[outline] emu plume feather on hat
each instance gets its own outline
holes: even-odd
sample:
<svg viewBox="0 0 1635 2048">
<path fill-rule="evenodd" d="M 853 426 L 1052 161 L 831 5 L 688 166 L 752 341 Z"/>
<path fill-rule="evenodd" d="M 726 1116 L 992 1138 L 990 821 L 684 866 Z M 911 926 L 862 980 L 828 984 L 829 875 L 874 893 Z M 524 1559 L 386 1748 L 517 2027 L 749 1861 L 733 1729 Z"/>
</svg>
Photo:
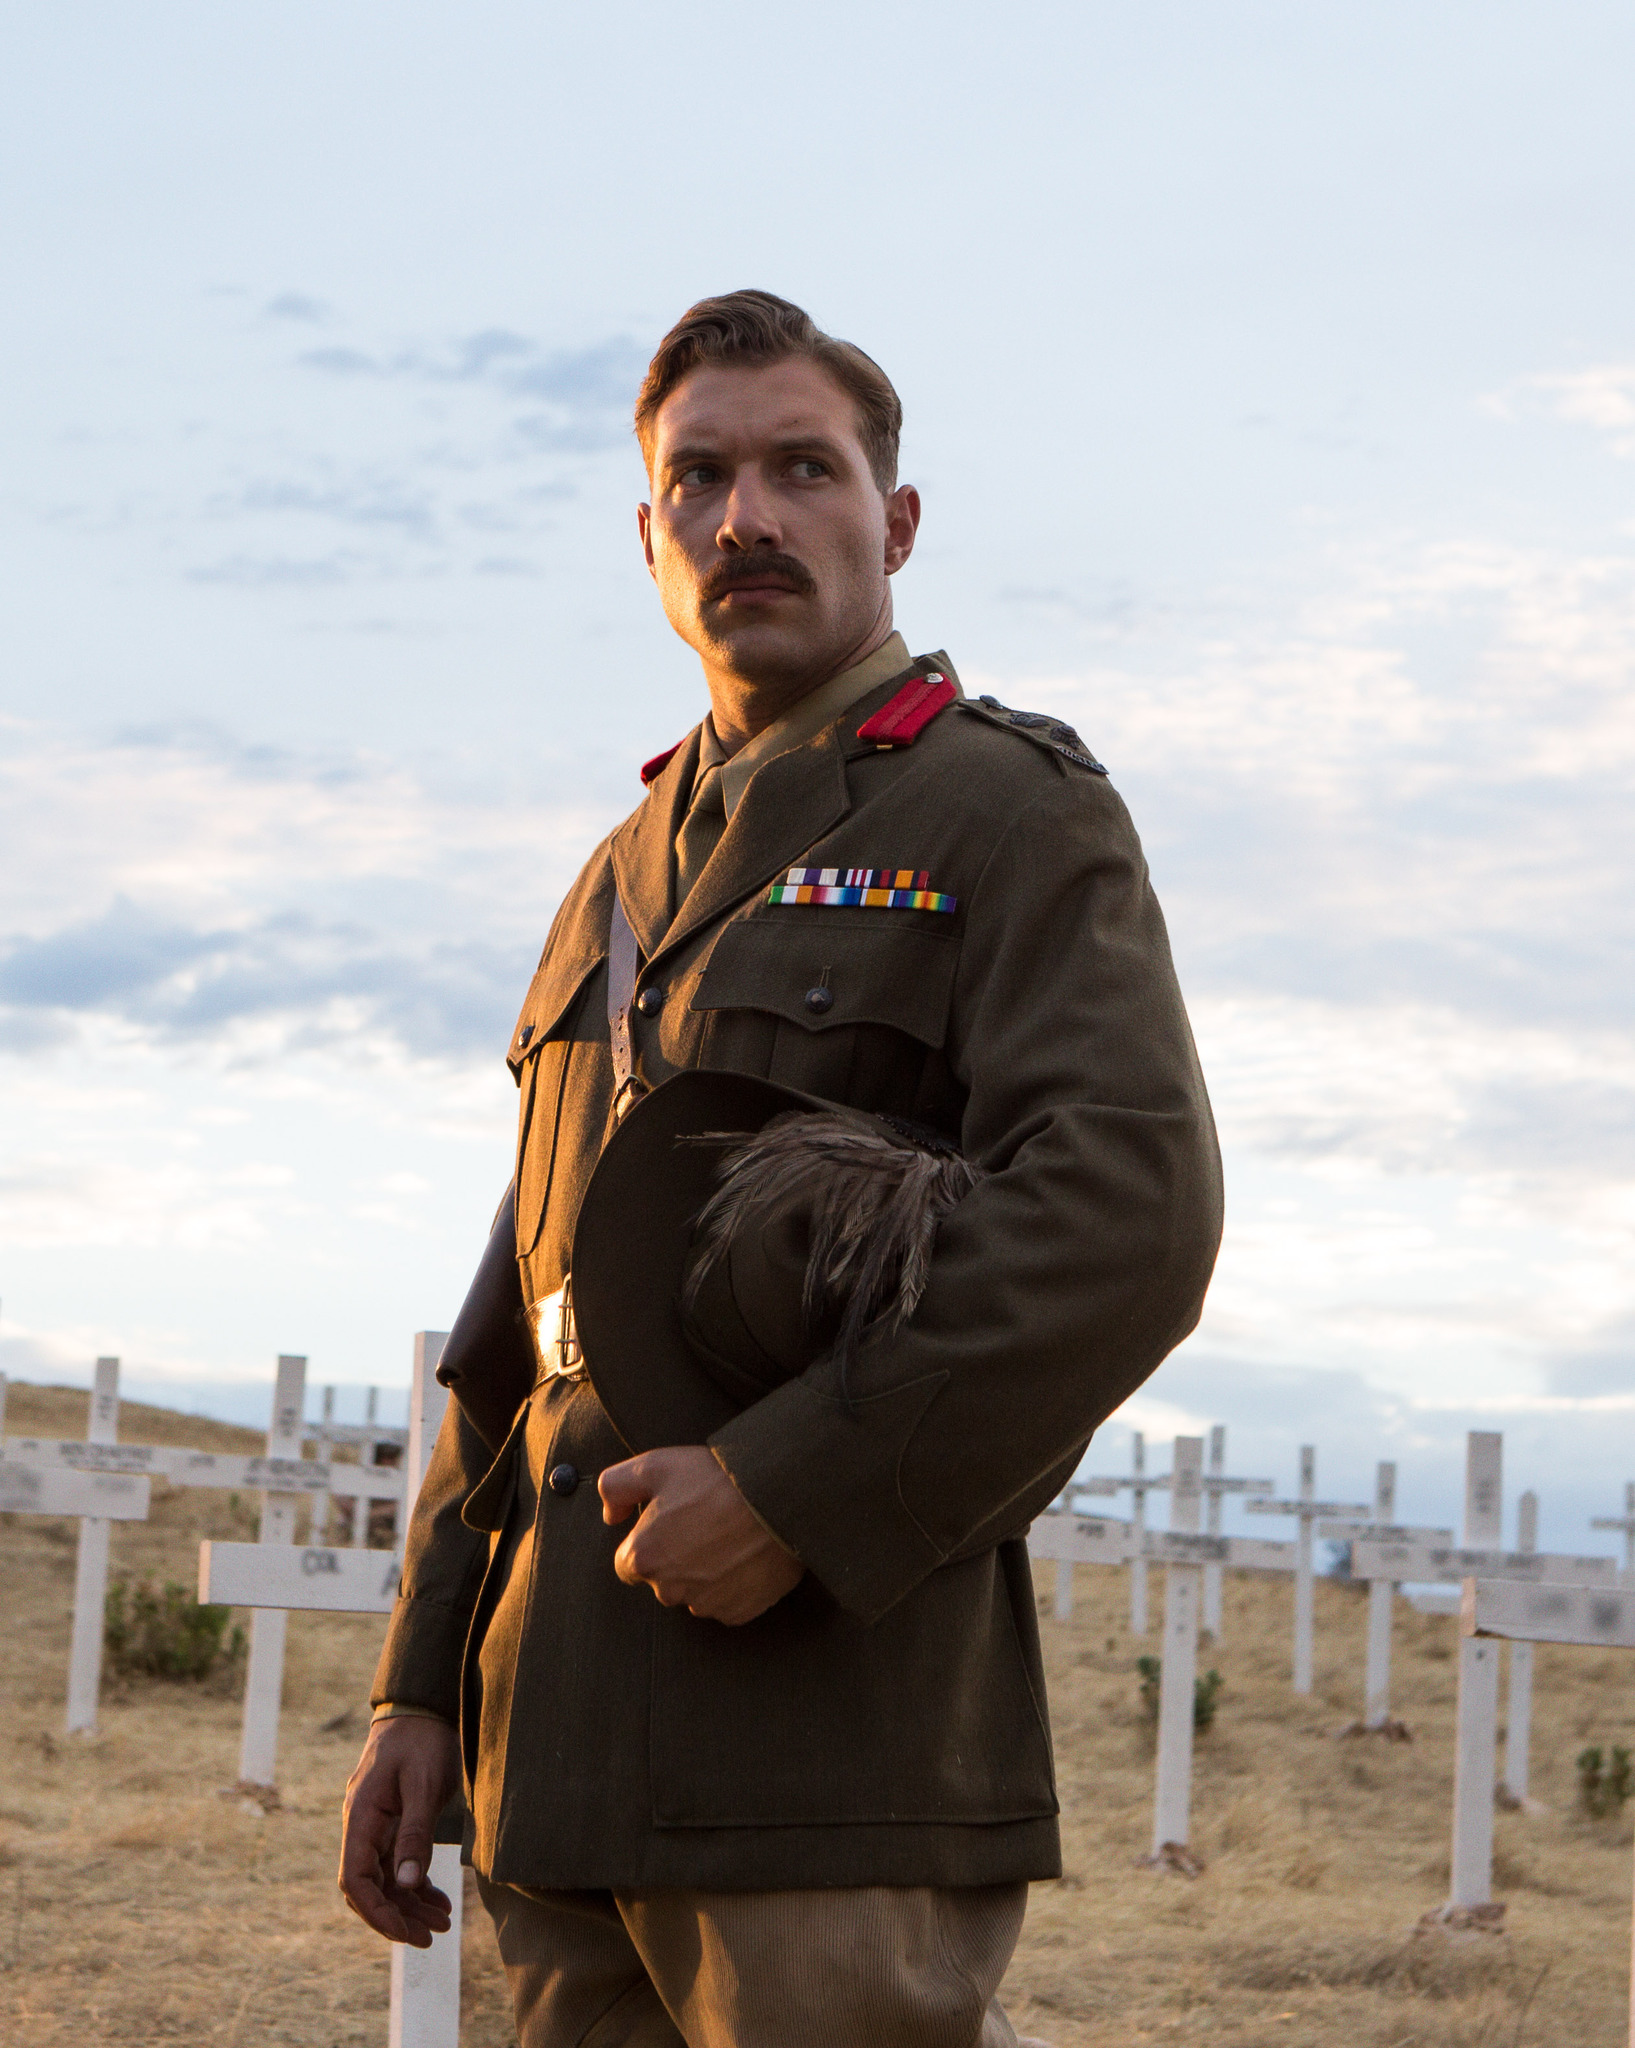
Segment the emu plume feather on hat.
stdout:
<svg viewBox="0 0 1635 2048">
<path fill-rule="evenodd" d="M 707 1273 L 726 1255 L 735 1236 L 798 1214 L 806 1228 L 807 1249 L 802 1308 L 809 1329 L 836 1328 L 833 1349 L 842 1366 L 842 1383 L 864 1337 L 877 1328 L 892 1332 L 913 1313 L 926 1287 L 935 1235 L 942 1220 L 983 1176 L 941 1136 L 895 1119 L 857 1113 L 793 1111 L 775 1117 L 747 1138 L 740 1132 L 701 1133 L 690 1142 L 729 1146 L 718 1169 L 719 1187 L 697 1218 L 684 1306 L 692 1308 Z"/>
</svg>

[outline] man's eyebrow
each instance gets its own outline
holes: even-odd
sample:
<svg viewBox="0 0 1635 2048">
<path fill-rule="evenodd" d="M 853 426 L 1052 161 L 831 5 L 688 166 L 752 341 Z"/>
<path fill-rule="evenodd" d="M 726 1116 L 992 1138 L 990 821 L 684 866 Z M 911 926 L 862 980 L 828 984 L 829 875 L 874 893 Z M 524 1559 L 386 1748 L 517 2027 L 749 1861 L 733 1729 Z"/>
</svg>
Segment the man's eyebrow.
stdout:
<svg viewBox="0 0 1635 2048">
<path fill-rule="evenodd" d="M 846 452 L 843 444 L 821 430 L 808 433 L 789 433 L 779 436 L 772 444 L 774 451 L 783 454 L 812 451 L 843 460 Z M 724 459 L 720 444 L 696 441 L 682 444 L 664 453 L 661 467 L 666 474 L 699 463 L 716 463 Z"/>
</svg>

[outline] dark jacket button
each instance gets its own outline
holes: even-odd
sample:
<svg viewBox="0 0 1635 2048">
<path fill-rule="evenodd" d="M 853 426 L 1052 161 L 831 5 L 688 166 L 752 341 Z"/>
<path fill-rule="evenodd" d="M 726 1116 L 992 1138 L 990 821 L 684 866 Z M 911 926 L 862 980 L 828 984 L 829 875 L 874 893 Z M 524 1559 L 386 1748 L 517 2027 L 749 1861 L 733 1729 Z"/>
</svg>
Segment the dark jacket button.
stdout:
<svg viewBox="0 0 1635 2048">
<path fill-rule="evenodd" d="M 808 990 L 804 999 L 807 1009 L 816 1014 L 823 1014 L 831 1008 L 834 1000 L 832 991 L 826 987 L 818 986 Z"/>
<path fill-rule="evenodd" d="M 642 1016 L 650 1018 L 656 1015 L 661 1010 L 664 1000 L 663 992 L 654 986 L 642 990 L 636 1000 L 636 1008 Z"/>
<path fill-rule="evenodd" d="M 575 1466 L 567 1462 L 563 1462 L 554 1467 L 549 1473 L 547 1482 L 552 1492 L 560 1496 L 569 1496 L 575 1491 L 579 1483 L 579 1475 Z"/>
</svg>

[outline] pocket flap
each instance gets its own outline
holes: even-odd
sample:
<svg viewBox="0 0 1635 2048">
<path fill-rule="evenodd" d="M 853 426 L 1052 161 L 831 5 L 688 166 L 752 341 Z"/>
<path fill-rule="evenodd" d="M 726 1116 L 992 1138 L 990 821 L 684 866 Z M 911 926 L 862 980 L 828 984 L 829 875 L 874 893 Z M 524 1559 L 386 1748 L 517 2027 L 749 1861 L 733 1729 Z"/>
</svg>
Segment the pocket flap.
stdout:
<svg viewBox="0 0 1635 2048">
<path fill-rule="evenodd" d="M 607 957 L 604 946 L 590 953 L 574 950 L 550 951 L 541 963 L 528 990 L 508 1049 L 507 1060 L 513 1074 L 519 1076 L 525 1062 L 541 1045 L 564 1034 L 572 1010 L 588 979 Z"/>
<path fill-rule="evenodd" d="M 760 1009 L 816 1032 L 867 1022 L 892 1027 L 932 1048 L 942 1047 L 959 947 L 954 937 L 909 922 L 907 914 L 803 908 L 729 922 L 714 946 L 689 1006 L 695 1010 Z"/>
</svg>

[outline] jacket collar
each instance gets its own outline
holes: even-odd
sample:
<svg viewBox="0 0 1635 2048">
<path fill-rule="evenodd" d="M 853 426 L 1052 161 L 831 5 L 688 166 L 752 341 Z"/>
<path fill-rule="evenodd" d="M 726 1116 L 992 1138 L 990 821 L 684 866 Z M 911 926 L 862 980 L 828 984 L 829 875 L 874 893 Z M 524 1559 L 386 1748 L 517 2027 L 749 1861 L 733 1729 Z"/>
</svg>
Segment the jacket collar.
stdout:
<svg viewBox="0 0 1635 2048">
<path fill-rule="evenodd" d="M 667 953 L 772 880 L 843 817 L 850 806 L 843 753 L 833 726 L 814 739 L 765 763 L 748 783 L 721 838 L 669 930 L 663 936 L 659 950 Z"/>
<path fill-rule="evenodd" d="M 650 961 L 660 948 L 672 919 L 673 847 L 691 796 L 698 761 L 700 733 L 694 728 L 650 786 L 643 801 L 611 837 L 610 856 L 619 897 L 644 959 Z"/>
<path fill-rule="evenodd" d="M 610 851 L 616 886 L 644 960 L 651 964 L 773 880 L 835 826 L 851 807 L 845 766 L 849 760 L 876 751 L 873 742 L 858 739 L 858 729 L 910 679 L 936 668 L 959 684 L 946 655 L 940 652 L 909 663 L 851 702 L 842 715 L 814 737 L 764 762 L 755 770 L 734 807 L 726 829 L 678 915 L 672 917 L 673 849 L 693 788 L 700 757 L 701 728 L 695 728 L 653 782 L 643 803 L 613 835 Z"/>
</svg>

